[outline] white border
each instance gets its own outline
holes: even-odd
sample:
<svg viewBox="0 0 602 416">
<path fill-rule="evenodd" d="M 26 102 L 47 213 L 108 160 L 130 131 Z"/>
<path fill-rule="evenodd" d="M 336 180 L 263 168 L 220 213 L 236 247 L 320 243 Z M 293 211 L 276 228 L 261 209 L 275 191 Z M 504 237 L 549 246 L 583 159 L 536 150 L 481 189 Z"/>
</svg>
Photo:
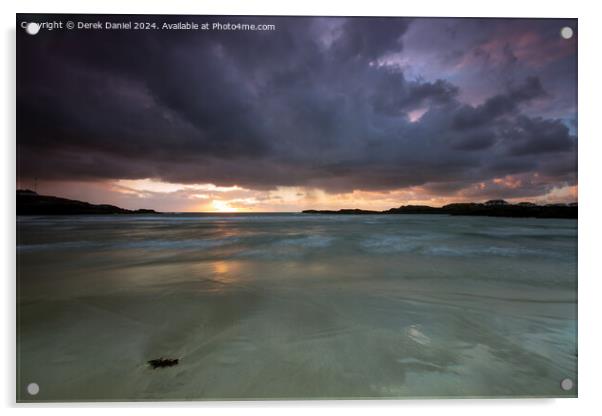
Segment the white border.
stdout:
<svg viewBox="0 0 602 416">
<path fill-rule="evenodd" d="M 0 125 L 4 132 L 2 143 L 2 169 L 0 215 L 2 219 L 1 256 L 3 290 L 2 349 L 1 403 L 12 411 L 19 406 L 26 414 L 40 409 L 46 414 L 80 413 L 82 405 L 86 412 L 103 414 L 109 411 L 116 414 L 164 414 L 168 407 L 175 407 L 175 411 L 192 414 L 205 413 L 231 414 L 242 410 L 251 415 L 288 413 L 293 414 L 344 412 L 350 414 L 364 414 L 368 412 L 397 415 L 401 413 L 460 415 L 505 415 L 513 412 L 552 415 L 584 414 L 597 413 L 602 406 L 598 401 L 602 350 L 600 330 L 602 274 L 597 259 L 599 250 L 597 243 L 602 231 L 599 218 L 602 214 L 600 159 L 602 154 L 600 104 L 602 93 L 599 78 L 601 60 L 600 29 L 602 16 L 595 2 L 560 1 L 550 0 L 538 2 L 522 0 L 474 1 L 468 0 L 370 1 L 358 3 L 346 1 L 304 0 L 296 3 L 261 0 L 184 1 L 180 0 L 147 1 L 131 1 L 22 0 L 13 3 L 1 2 L 2 42 L 1 89 L 4 95 L 0 103 Z M 15 16 L 16 12 L 95 13 L 307 15 L 428 16 L 517 17 L 564 17 L 579 18 L 579 251 L 579 399 L 533 400 L 528 399 L 498 400 L 349 401 L 261 402 L 220 402 L 93 404 L 45 405 L 43 410 L 37 405 L 15 405 L 15 283 L 15 223 L 14 219 L 15 159 L 15 63 Z"/>
</svg>

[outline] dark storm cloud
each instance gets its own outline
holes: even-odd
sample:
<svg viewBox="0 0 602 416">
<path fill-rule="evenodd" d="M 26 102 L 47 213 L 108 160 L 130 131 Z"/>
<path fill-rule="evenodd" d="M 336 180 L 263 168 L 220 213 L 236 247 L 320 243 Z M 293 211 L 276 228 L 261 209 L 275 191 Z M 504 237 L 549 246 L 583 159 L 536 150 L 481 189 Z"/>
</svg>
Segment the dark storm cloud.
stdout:
<svg viewBox="0 0 602 416">
<path fill-rule="evenodd" d="M 377 58 L 388 52 L 402 49 L 401 37 L 406 30 L 409 22 L 407 19 L 379 19 L 378 24 L 376 26 L 374 20 L 365 18 L 357 18 L 355 19 L 349 19 L 342 24 L 342 28 L 340 36 L 334 41 L 333 50 L 336 57 L 343 60 L 354 59 L 363 61 Z"/>
<path fill-rule="evenodd" d="M 493 134 L 484 132 L 466 136 L 452 143 L 451 146 L 452 148 L 457 150 L 476 151 L 486 149 L 492 146 L 495 142 L 495 138 Z"/>
<path fill-rule="evenodd" d="M 428 103 L 432 104 L 449 103 L 454 99 L 458 92 L 458 88 L 443 80 L 438 80 L 434 82 L 420 82 L 416 81 L 410 82 L 406 81 L 402 74 L 397 71 L 392 71 L 387 74 L 380 74 L 381 79 L 374 84 L 375 89 L 371 99 L 375 111 L 381 113 L 391 116 L 404 114 L 409 110 L 415 109 Z"/>
<path fill-rule="evenodd" d="M 541 155 L 545 153 L 566 152 L 573 150 L 574 143 L 569 137 L 569 131 L 567 127 L 558 120 L 531 119 L 526 117 L 520 117 L 516 122 L 515 126 L 508 132 L 505 133 L 511 143 L 509 151 L 513 155 L 529 155 L 536 154 Z"/>
<path fill-rule="evenodd" d="M 415 22 L 407 19 L 381 18 L 355 18 L 197 17 L 184 19 L 201 22 L 214 20 L 277 25 L 275 32 L 108 31 L 46 32 L 34 37 L 18 32 L 17 79 L 18 170 L 21 178 L 80 179 L 158 178 L 164 181 L 246 186 L 257 190 L 283 185 L 305 185 L 338 192 L 356 189 L 388 189 L 427 184 L 435 189 L 461 189 L 474 183 L 511 174 L 539 173 L 551 183 L 573 184 L 576 179 L 576 138 L 560 120 L 531 115 L 535 104 L 559 99 L 548 92 L 536 71 L 505 85 L 478 105 L 465 104 L 460 98 L 461 88 L 441 74 L 436 79 L 411 78 L 397 65 L 383 63 L 382 57 L 405 53 L 405 35 Z M 519 65 L 521 58 L 508 47 L 507 59 Z M 153 17 L 158 22 L 183 20 L 178 17 Z M 432 21 L 433 27 L 450 24 L 446 19 Z M 450 50 L 441 50 L 441 58 L 452 59 Z M 410 116 L 416 111 L 424 113 L 419 120 Z"/>
<path fill-rule="evenodd" d="M 520 104 L 543 96 L 545 93 L 541 85 L 540 80 L 536 77 L 529 77 L 523 84 L 513 88 L 506 93 L 494 96 L 486 100 L 483 104 L 476 107 L 466 106 L 459 111 L 454 120 L 453 126 L 457 129 L 464 129 L 486 124 L 491 122 L 500 117 L 516 111 Z"/>
</svg>

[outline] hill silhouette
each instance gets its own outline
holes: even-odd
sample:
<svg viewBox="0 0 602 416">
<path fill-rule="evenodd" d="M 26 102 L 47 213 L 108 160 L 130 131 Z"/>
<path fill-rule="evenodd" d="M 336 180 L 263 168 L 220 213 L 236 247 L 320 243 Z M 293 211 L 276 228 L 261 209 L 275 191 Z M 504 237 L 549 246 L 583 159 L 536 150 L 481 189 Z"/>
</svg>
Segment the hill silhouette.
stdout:
<svg viewBox="0 0 602 416">
<path fill-rule="evenodd" d="M 578 208 L 577 203 L 567 204 L 555 204 L 539 205 L 529 202 L 523 202 L 516 204 L 511 204 L 503 200 L 491 200 L 484 203 L 477 203 L 473 202 L 465 203 L 456 203 L 450 204 L 440 207 L 433 207 L 425 205 L 407 205 L 383 211 L 378 211 L 355 209 L 327 210 L 304 210 L 303 213 L 312 214 L 366 215 L 383 214 L 437 214 L 471 216 L 516 217 L 551 218 L 577 218 L 578 212 Z"/>
<path fill-rule="evenodd" d="M 33 191 L 25 189 L 16 191 L 16 215 L 87 215 L 126 214 L 157 214 L 156 211 L 149 209 L 130 210 L 111 205 L 105 204 L 96 205 L 91 203 L 52 196 L 40 195 Z"/>
</svg>

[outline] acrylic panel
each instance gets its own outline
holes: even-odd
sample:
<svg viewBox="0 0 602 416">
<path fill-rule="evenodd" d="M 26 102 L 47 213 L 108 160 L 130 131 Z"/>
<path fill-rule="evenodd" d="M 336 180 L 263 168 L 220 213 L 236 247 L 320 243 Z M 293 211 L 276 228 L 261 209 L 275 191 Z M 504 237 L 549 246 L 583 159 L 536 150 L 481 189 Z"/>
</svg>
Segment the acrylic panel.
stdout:
<svg viewBox="0 0 602 416">
<path fill-rule="evenodd" d="M 577 19 L 269 16 L 83 15 L 18 14 L 16 39 L 17 195 L 17 400 L 25 402 L 204 400 L 478 398 L 577 397 Z"/>
</svg>

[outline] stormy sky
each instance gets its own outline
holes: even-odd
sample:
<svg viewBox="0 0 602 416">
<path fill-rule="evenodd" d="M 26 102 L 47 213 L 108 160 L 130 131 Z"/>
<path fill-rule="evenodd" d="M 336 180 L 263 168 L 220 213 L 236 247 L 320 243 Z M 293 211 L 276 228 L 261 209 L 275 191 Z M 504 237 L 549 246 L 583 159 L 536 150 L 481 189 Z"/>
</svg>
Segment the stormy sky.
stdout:
<svg viewBox="0 0 602 416">
<path fill-rule="evenodd" d="M 537 19 L 478 19 L 156 16 L 61 16 L 19 15 L 18 21 L 97 21 L 198 22 L 273 24 L 276 30 L 263 31 L 183 30 L 41 30 L 35 37 L 17 30 L 17 185 L 44 193 L 133 208 L 145 207 L 173 211 L 294 211 L 307 208 L 386 208 L 413 203 L 440 205 L 450 202 L 502 198 L 514 201 L 571 202 L 577 199 L 577 20 Z M 560 28 L 570 26 L 576 34 L 569 40 L 560 37 Z"/>
</svg>

